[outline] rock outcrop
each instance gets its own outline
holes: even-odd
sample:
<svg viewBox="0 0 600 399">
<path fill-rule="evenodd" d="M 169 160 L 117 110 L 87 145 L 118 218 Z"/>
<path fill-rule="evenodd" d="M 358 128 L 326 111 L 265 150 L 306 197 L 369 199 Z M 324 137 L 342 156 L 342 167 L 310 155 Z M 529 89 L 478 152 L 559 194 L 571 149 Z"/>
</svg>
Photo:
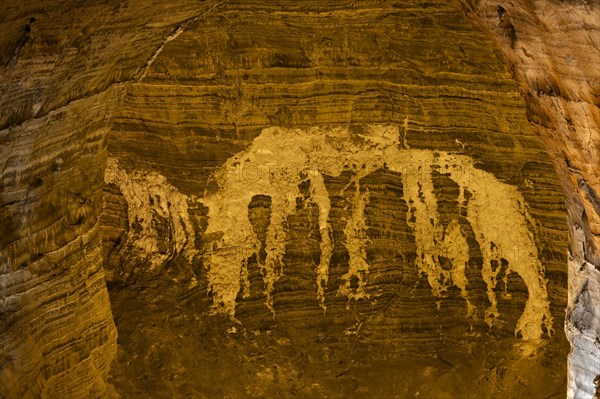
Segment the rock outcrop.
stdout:
<svg viewBox="0 0 600 399">
<path fill-rule="evenodd" d="M 102 179 L 106 156 L 105 137 L 109 128 L 106 115 L 117 104 L 112 90 L 70 104 L 45 116 L 2 131 L 0 136 L 3 143 L 0 151 L 3 162 L 2 177 L 0 304 L 1 314 L 0 339 L 2 343 L 0 396 L 8 398 L 31 397 L 100 397 L 107 394 L 105 379 L 116 351 L 116 335 L 102 265 L 101 239 L 98 233 L 98 218 L 102 208 Z"/>
</svg>

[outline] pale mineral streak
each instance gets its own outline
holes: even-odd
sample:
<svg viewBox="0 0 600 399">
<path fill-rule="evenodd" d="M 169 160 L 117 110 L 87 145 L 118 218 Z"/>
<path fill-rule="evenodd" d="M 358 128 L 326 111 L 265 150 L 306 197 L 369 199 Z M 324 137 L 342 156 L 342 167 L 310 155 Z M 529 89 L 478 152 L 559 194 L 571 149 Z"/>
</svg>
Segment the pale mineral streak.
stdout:
<svg viewBox="0 0 600 399">
<path fill-rule="evenodd" d="M 119 166 L 118 159 L 108 158 L 104 179 L 106 184 L 116 184 L 127 203 L 128 209 L 129 230 L 133 236 L 129 238 L 137 251 L 137 255 L 140 259 L 150 261 L 150 270 L 157 268 L 164 264 L 176 254 L 181 254 L 191 263 L 198 251 L 194 248 L 195 237 L 195 231 L 190 222 L 188 212 L 188 198 L 167 182 L 165 178 L 157 172 L 127 171 Z M 159 249 L 160 240 L 158 231 L 153 223 L 156 216 L 170 221 L 174 247 L 172 253 L 162 253 Z"/>
<path fill-rule="evenodd" d="M 311 170 L 309 173 L 311 186 L 310 187 L 311 200 L 319 207 L 319 215 L 318 220 L 320 236 L 320 248 L 321 252 L 319 264 L 317 267 L 317 294 L 321 308 L 326 311 L 324 287 L 327 285 L 329 276 L 329 263 L 333 248 L 331 236 L 332 232 L 329 222 L 329 214 L 331 206 L 327 189 L 323 180 L 323 176 L 317 171 Z"/>
<path fill-rule="evenodd" d="M 365 208 L 369 201 L 369 191 L 361 192 L 359 180 L 355 180 L 355 192 L 353 198 L 353 207 L 351 217 L 347 220 L 344 232 L 346 240 L 345 244 L 349 254 L 349 267 L 348 272 L 342 277 L 344 284 L 338 289 L 338 294 L 348 296 L 348 306 L 351 300 L 356 300 L 370 297 L 366 290 L 369 265 L 366 259 L 366 246 L 368 239 L 366 232 L 367 228 L 364 212 Z M 351 279 L 355 278 L 357 282 L 355 288 L 352 287 Z"/>
<path fill-rule="evenodd" d="M 319 224 L 321 231 L 328 232 L 327 216 L 330 205 L 322 184 L 322 175 L 338 176 L 343 170 L 349 170 L 356 175 L 354 180 L 355 190 L 352 212 L 344 230 L 349 257 L 349 269 L 337 294 L 356 300 L 369 297 L 367 289 L 369 269 L 365 248 L 368 238 L 365 231 L 364 209 L 368 201 L 368 191 L 361 192 L 359 179 L 386 165 L 390 170 L 402 173 L 405 200 L 412 210 L 407 213 L 407 222 L 413 229 L 417 246 L 417 262 L 420 271 L 426 275 L 434 296 L 442 298 L 447 288 L 453 285 L 459 288 L 467 304 L 468 314 L 473 314 L 466 287 L 465 266 L 469 259 L 469 247 L 459 225 L 453 221 L 445 231 L 438 220 L 436 203 L 431 178 L 431 168 L 435 166 L 473 195 L 467 205 L 467 220 L 471 223 L 483 255 L 482 277 L 487 285 L 491 306 L 486 312 L 486 321 L 491 327 L 499 317 L 494 289 L 497 285 L 498 267 L 504 259 L 508 265 L 507 275 L 510 271 L 518 273 L 528 288 L 528 298 L 523 312 L 515 328 L 515 335 L 520 334 L 525 340 L 541 338 L 544 334 L 552 335 L 552 323 L 546 286 L 545 272 L 528 226 L 528 211 L 524 206 L 525 201 L 516 188 L 500 181 L 488 172 L 476 169 L 470 156 L 438 151 L 399 148 L 400 131 L 397 126 L 372 125 L 367 127 L 367 133 L 355 134 L 343 127 L 302 129 L 267 128 L 254 141 L 249 149 L 229 159 L 215 176 L 219 189 L 202 200 L 210 208 L 207 234 L 220 237 L 207 245 L 205 255 L 215 308 L 234 316 L 236 298 L 240 288 L 240 275 L 245 273 L 243 263 L 232 257 L 231 248 L 242 248 L 250 256 L 259 250 L 258 240 L 246 215 L 252 197 L 259 194 L 271 196 L 273 203 L 267 238 L 267 258 L 263 266 L 267 304 L 274 313 L 271 300 L 274 283 L 285 273 L 283 261 L 286 239 L 283 223 L 295 210 L 295 200 L 300 194 L 298 186 L 304 180 L 314 181 L 312 200 L 319 205 Z M 331 254 L 328 234 L 322 234 L 322 254 L 318 268 L 317 295 L 323 305 L 322 285 L 327 283 L 328 260 Z M 239 164 L 270 172 L 248 179 L 227 171 Z M 442 270 L 438 257 L 447 254 L 453 265 L 452 271 Z M 351 278 L 357 279 L 357 288 L 351 289 Z"/>
</svg>

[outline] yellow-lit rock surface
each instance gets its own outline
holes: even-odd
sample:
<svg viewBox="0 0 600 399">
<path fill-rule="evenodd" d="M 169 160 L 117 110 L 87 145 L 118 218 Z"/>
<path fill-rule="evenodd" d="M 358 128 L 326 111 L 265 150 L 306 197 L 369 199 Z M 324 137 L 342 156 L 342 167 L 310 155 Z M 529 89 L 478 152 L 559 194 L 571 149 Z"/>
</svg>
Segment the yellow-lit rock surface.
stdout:
<svg viewBox="0 0 600 399">
<path fill-rule="evenodd" d="M 1 207 L 0 332 L 1 348 L 0 395 L 7 398 L 36 397 L 98 397 L 106 395 L 108 388 L 104 380 L 116 351 L 116 333 L 102 266 L 101 238 L 98 233 L 98 220 L 102 207 L 102 179 L 106 156 L 105 137 L 109 128 L 106 116 L 116 105 L 115 90 L 110 90 L 72 103 L 41 118 L 29 120 L 0 132 L 2 143 L 0 151 L 3 162 Z"/>
<path fill-rule="evenodd" d="M 157 397 L 428 397 L 593 397 L 598 373 L 598 187 L 598 3 L 481 2 L 287 1 L 269 3 L 254 1 L 85 1 L 24 3 L 7 0 L 0 6 L 0 134 L 2 159 L 0 262 L 0 397 Z"/>
</svg>

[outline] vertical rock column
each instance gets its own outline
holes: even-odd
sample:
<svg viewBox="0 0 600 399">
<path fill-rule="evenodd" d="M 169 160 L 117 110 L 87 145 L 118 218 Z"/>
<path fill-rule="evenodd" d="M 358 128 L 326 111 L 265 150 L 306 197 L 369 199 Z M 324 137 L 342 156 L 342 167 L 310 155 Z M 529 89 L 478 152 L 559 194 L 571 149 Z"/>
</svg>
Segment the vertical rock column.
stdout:
<svg viewBox="0 0 600 399">
<path fill-rule="evenodd" d="M 42 0 L 34 3 L 17 0 L 2 0 L 0 4 L 0 337 L 0 398 L 92 398 L 109 396 L 110 388 L 105 382 L 116 348 L 116 335 L 102 268 L 101 238 L 97 227 L 102 201 L 102 186 L 107 157 L 105 137 L 123 84 L 142 76 L 162 47 L 189 20 L 209 11 L 217 3 L 180 0 L 175 2 L 136 0 L 103 2 Z"/>
<path fill-rule="evenodd" d="M 116 331 L 112 316 L 102 266 L 100 237 L 98 233 L 98 218 L 101 210 L 103 174 L 106 161 L 105 139 L 109 117 L 116 103 L 118 88 L 70 104 L 43 117 L 29 120 L 0 132 L 0 285 L 0 398 L 92 398 L 109 396 L 111 388 L 105 382 L 116 348 Z"/>
</svg>

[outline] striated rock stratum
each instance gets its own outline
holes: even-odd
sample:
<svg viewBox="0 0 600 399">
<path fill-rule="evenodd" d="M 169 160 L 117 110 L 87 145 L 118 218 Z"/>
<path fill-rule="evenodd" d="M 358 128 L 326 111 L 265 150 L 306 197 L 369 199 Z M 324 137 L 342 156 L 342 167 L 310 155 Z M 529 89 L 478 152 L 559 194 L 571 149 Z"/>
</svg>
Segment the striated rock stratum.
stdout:
<svg viewBox="0 0 600 399">
<path fill-rule="evenodd" d="M 369 1 L 104 1 L 45 1 L 34 4 L 5 0 L 0 7 L 0 174 L 0 397 L 5 398 L 222 398 L 264 397 L 399 398 L 594 398 L 600 378 L 598 244 L 598 128 L 599 3 L 571 2 Z"/>
</svg>

